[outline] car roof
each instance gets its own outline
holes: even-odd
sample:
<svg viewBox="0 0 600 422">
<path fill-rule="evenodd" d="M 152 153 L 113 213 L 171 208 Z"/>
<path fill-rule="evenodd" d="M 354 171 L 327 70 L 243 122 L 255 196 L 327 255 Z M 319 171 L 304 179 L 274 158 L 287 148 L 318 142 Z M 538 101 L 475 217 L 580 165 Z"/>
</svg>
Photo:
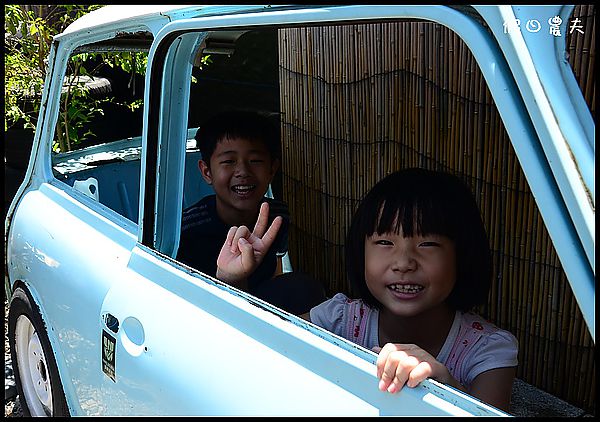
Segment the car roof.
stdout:
<svg viewBox="0 0 600 422">
<path fill-rule="evenodd" d="M 255 11 L 258 9 L 271 9 L 285 7 L 281 5 L 270 6 L 264 5 L 146 5 L 142 6 L 138 5 L 108 5 L 87 14 L 78 19 L 67 27 L 60 36 L 69 35 L 74 33 L 88 30 L 94 28 L 114 26 L 120 22 L 135 20 L 139 23 L 153 27 L 152 23 L 163 21 L 162 25 L 175 20 L 196 17 L 214 15 L 221 15 L 229 13 L 238 13 L 248 11 Z"/>
</svg>

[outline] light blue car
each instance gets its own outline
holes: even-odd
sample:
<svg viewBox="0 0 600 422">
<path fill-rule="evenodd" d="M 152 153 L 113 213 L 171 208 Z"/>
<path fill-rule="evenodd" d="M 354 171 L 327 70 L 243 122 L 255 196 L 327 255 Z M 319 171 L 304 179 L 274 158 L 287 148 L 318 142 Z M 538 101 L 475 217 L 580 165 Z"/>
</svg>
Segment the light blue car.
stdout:
<svg viewBox="0 0 600 422">
<path fill-rule="evenodd" d="M 8 210 L 5 222 L 7 297 L 11 298 L 9 335 L 21 403 L 31 415 L 408 415 L 508 415 L 466 394 L 431 379 L 393 395 L 379 391 L 375 365 L 377 355 L 255 297 L 176 262 L 182 210 L 210 191 L 193 169 L 199 157 L 193 141 L 195 130 L 187 121 L 192 70 L 199 55 L 226 51 L 247 31 L 354 23 L 367 24 L 409 18 L 436 22 L 455 31 L 471 50 L 486 80 L 589 329 L 595 339 L 595 187 L 594 182 L 595 126 L 564 54 L 564 39 L 527 31 L 506 31 L 506 22 L 526 21 L 537 16 L 560 16 L 566 23 L 573 6 L 481 6 L 467 7 L 386 5 L 330 6 L 107 6 L 80 18 L 55 39 L 49 58 L 49 67 L 32 153 L 26 176 Z M 60 154 L 51 153 L 61 91 L 69 57 L 77 52 L 98 51 L 148 51 L 143 110 L 143 129 L 139 137 Z"/>
</svg>

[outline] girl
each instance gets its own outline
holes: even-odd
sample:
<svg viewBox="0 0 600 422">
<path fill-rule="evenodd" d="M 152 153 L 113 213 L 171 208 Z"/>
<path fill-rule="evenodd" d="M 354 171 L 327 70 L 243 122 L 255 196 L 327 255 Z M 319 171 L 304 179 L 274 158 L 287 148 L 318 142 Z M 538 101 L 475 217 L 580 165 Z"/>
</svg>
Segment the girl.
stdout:
<svg viewBox="0 0 600 422">
<path fill-rule="evenodd" d="M 486 300 L 492 273 L 489 243 L 477 205 L 468 188 L 457 178 L 448 174 L 420 169 L 408 169 L 393 173 L 376 184 L 361 202 L 353 218 L 346 243 L 346 268 L 348 277 L 359 298 L 350 299 L 341 293 L 313 308 L 303 317 L 332 332 L 379 353 L 377 363 L 380 390 L 395 393 L 405 385 L 413 388 L 428 376 L 466 392 L 500 409 L 508 411 L 517 362 L 517 340 L 511 333 L 500 329 L 469 311 Z M 261 243 L 270 241 L 277 229 L 277 223 L 266 231 L 266 218 L 251 235 L 246 228 L 232 228 L 223 248 L 219 269 L 230 277 L 244 277 L 246 267 L 251 269 L 260 258 Z"/>
</svg>

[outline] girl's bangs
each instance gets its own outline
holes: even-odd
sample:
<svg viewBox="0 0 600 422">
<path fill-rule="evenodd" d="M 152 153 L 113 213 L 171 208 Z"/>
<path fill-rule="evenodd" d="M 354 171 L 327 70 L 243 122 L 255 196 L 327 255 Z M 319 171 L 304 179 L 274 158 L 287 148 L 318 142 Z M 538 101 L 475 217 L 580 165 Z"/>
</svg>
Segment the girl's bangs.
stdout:
<svg viewBox="0 0 600 422">
<path fill-rule="evenodd" d="M 373 220 L 373 226 L 369 231 L 371 235 L 376 232 L 380 235 L 386 233 L 391 233 L 400 234 L 401 231 L 404 237 L 409 237 L 421 235 L 436 234 L 448 236 L 452 235 L 448 222 L 449 220 L 448 209 L 441 204 L 438 204 L 430 198 L 414 196 L 410 198 L 405 198 L 401 201 L 399 197 L 382 199 L 376 208 L 377 212 L 377 216 Z"/>
</svg>

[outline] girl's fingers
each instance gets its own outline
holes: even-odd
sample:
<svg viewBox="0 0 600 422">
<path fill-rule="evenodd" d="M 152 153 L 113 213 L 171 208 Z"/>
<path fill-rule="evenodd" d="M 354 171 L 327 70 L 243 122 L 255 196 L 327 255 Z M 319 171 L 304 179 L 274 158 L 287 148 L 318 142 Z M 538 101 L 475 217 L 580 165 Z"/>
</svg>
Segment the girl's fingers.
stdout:
<svg viewBox="0 0 600 422">
<path fill-rule="evenodd" d="M 406 383 L 407 387 L 415 387 L 421 382 L 432 375 L 433 370 L 429 362 L 423 361 L 417 365 L 411 370 Z"/>
<path fill-rule="evenodd" d="M 391 391 L 389 389 L 396 378 L 399 363 L 402 357 L 398 354 L 404 354 L 404 352 L 397 352 L 395 344 L 388 343 L 384 346 L 379 354 L 377 361 L 377 375 L 380 380 L 379 385 L 379 389 L 382 391 Z"/>
<path fill-rule="evenodd" d="M 379 353 L 376 361 L 377 373 L 377 377 L 381 379 L 383 371 L 388 359 L 390 353 L 397 350 L 397 345 L 390 343 L 386 343 L 383 348 L 379 348 Z"/>
<path fill-rule="evenodd" d="M 419 359 L 413 356 L 408 356 L 403 352 L 394 352 L 399 354 L 400 356 L 396 358 L 393 354 L 391 361 L 397 360 L 392 365 L 392 370 L 395 366 L 395 376 L 392 381 L 387 390 L 388 392 L 393 393 L 397 392 L 402 389 L 409 379 L 412 372 L 420 363 Z"/>
<path fill-rule="evenodd" d="M 408 378 L 408 374 L 405 370 L 401 360 L 391 355 L 387 360 L 380 379 L 379 388 L 382 391 L 387 391 L 391 393 L 394 393 L 400 390 Z"/>
<path fill-rule="evenodd" d="M 429 363 L 420 360 L 417 356 L 412 355 L 414 352 L 411 345 L 386 344 L 381 350 L 378 356 L 377 363 L 377 374 L 380 379 L 379 386 L 379 390 L 394 393 L 398 391 L 406 384 L 413 387 L 429 376 L 432 372 Z"/>
</svg>

